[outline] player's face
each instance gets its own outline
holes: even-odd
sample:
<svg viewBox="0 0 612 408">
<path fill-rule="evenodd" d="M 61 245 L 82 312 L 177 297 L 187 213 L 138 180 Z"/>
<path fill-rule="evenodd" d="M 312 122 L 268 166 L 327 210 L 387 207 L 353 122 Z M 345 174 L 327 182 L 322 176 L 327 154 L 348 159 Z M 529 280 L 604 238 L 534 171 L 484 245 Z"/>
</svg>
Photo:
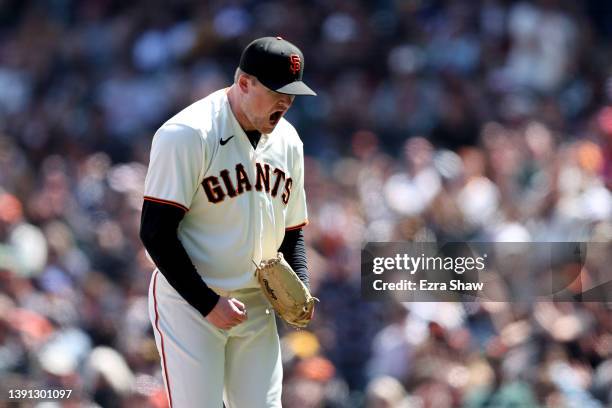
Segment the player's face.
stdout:
<svg viewBox="0 0 612 408">
<path fill-rule="evenodd" d="M 268 134 L 272 132 L 280 120 L 290 107 L 296 96 L 283 94 L 270 90 L 258 81 L 254 79 L 249 83 L 249 90 L 245 98 L 244 112 L 247 118 L 254 128 L 262 133 Z"/>
</svg>

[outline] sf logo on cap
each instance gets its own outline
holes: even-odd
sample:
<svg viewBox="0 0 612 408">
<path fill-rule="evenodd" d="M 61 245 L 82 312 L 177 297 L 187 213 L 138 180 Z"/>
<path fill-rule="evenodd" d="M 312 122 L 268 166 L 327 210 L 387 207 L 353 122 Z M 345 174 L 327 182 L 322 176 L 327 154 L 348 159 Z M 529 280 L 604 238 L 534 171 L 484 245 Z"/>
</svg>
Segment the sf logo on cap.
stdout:
<svg viewBox="0 0 612 408">
<path fill-rule="evenodd" d="M 295 54 L 291 54 L 290 57 L 290 69 L 295 76 L 300 70 L 301 68 L 301 61 L 299 55 Z"/>
</svg>

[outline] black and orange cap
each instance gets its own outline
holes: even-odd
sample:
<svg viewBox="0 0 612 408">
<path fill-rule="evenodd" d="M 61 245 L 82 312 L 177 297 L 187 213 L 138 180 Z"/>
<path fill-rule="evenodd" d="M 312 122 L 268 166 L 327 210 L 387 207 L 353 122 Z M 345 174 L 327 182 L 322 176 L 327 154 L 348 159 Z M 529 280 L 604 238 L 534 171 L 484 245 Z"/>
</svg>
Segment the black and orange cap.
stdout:
<svg viewBox="0 0 612 408">
<path fill-rule="evenodd" d="M 303 54 L 298 47 L 280 37 L 262 37 L 251 42 L 244 50 L 241 57 L 239 66 L 242 71 L 257 78 L 263 85 L 272 90 L 280 93 L 294 95 L 316 95 L 316 93 L 303 82 L 304 60 Z"/>
</svg>

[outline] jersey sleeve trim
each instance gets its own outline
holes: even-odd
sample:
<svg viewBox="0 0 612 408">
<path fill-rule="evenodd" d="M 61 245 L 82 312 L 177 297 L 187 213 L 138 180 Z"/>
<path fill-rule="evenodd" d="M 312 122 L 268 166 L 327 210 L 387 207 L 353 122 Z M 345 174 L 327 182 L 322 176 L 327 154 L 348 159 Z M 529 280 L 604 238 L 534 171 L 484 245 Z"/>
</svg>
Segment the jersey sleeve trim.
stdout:
<svg viewBox="0 0 612 408">
<path fill-rule="evenodd" d="M 307 225 L 308 225 L 309 221 L 307 220 L 302 223 L 297 225 L 285 228 L 285 231 L 289 231 L 298 229 L 303 227 Z"/>
<path fill-rule="evenodd" d="M 155 202 L 159 203 L 173 206 L 181 209 L 186 212 L 190 211 L 189 210 L 188 208 L 176 202 L 168 200 L 165 200 L 148 196 L 144 196 L 144 200 Z"/>
</svg>

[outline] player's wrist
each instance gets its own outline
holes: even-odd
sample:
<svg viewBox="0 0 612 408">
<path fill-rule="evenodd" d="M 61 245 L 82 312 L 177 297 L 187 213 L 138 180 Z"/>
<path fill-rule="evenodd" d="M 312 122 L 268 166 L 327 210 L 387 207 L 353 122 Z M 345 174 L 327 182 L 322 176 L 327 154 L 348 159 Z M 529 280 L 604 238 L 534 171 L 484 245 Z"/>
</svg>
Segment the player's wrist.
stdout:
<svg viewBox="0 0 612 408">
<path fill-rule="evenodd" d="M 206 287 L 206 293 L 202 297 L 202 302 L 198 308 L 203 317 L 207 317 L 217 305 L 220 298 L 220 296 L 211 289 Z"/>
</svg>

